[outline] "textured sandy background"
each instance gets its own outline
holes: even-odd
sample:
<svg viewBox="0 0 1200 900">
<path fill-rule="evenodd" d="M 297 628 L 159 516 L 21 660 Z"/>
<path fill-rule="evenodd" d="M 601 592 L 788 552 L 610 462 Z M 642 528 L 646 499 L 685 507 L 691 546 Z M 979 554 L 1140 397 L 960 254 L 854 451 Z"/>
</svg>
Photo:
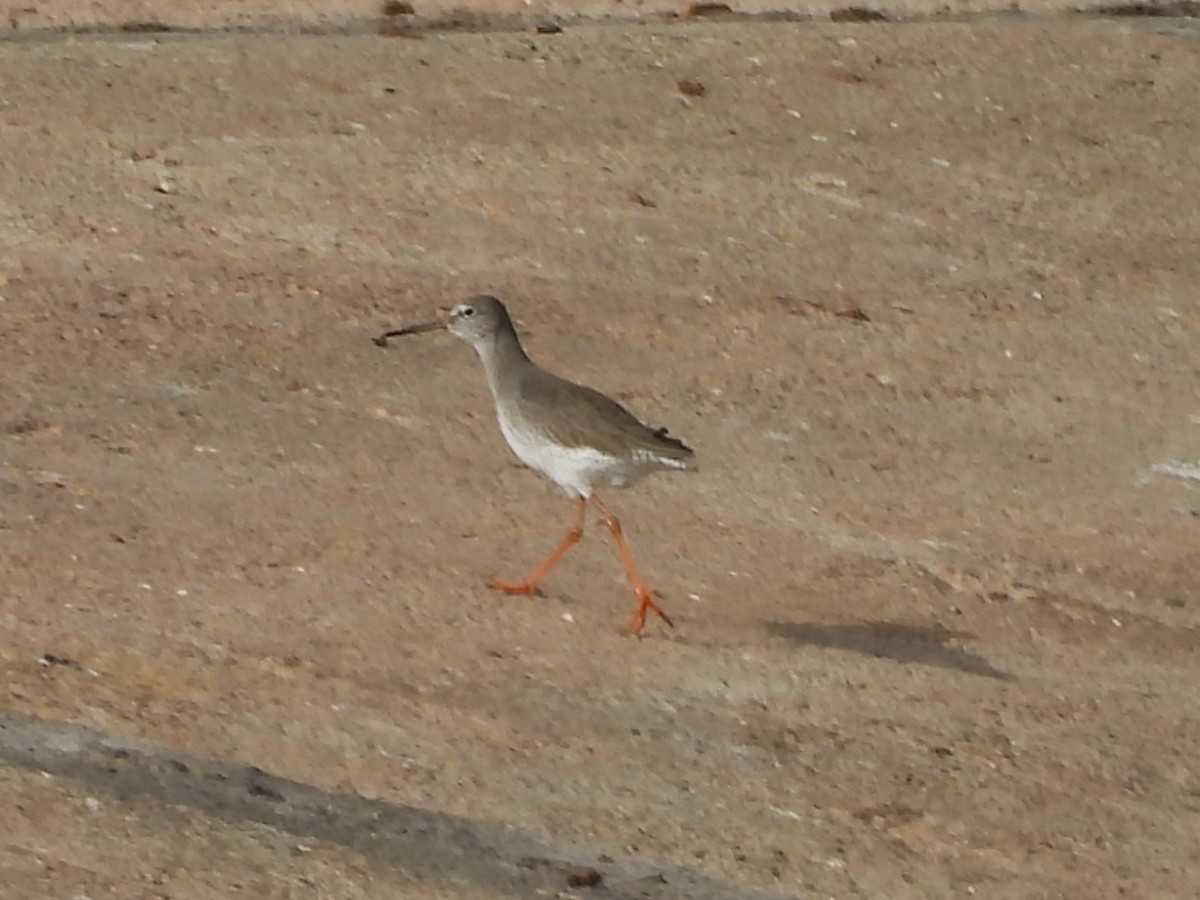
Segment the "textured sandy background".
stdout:
<svg viewBox="0 0 1200 900">
<path fill-rule="evenodd" d="M 1052 17 L 915 24 L 692 22 L 567 27 L 561 34 L 377 31 L 322 5 L 227 4 L 43 4 L 8 8 L 20 27 L 0 54 L 0 897 L 451 897 L 1190 897 L 1200 893 L 1199 335 L 1200 43 L 1188 19 Z M 702 470 L 608 495 L 677 628 L 620 637 L 632 600 L 599 522 L 533 599 L 494 596 L 483 581 L 523 573 L 567 527 L 570 505 L 507 454 L 471 351 L 441 336 L 378 349 L 371 336 L 485 288 L 508 298 L 539 361 L 615 395 L 696 446 Z M 314 34 L 52 34 L 39 24 L 166 20 L 180 25 L 321 24 Z M 604 878 L 592 888 L 569 884 L 588 865 Z"/>
<path fill-rule="evenodd" d="M 81 2 L 77 0 L 40 0 L 28 3 L 10 3 L 7 10 L 9 27 L 21 30 L 71 27 L 126 28 L 154 23 L 181 29 L 246 28 L 307 28 L 348 29 L 367 28 L 384 20 L 402 18 L 411 23 L 433 23 L 483 26 L 490 22 L 510 26 L 523 20 L 532 25 L 549 19 L 630 21 L 722 16 L 719 6 L 727 6 L 732 15 L 772 15 L 818 19 L 845 16 L 864 11 L 894 20 L 928 17 L 962 18 L 991 14 L 1069 15 L 1080 11 L 1152 9 L 1196 14 L 1196 6 L 1187 0 L 1154 4 L 1123 3 L 1118 0 L 927 0 L 859 1 L 781 4 L 778 0 L 702 0 L 692 3 L 675 0 L 402 0 L 390 3 L 385 0 L 187 0 L 109 0 L 105 2 Z"/>
</svg>

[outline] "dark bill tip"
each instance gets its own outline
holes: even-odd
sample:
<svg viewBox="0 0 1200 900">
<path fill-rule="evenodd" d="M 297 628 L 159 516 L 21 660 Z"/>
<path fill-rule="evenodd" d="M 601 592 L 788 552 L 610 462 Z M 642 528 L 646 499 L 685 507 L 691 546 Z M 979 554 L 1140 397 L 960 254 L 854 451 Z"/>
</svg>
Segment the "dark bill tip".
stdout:
<svg viewBox="0 0 1200 900">
<path fill-rule="evenodd" d="M 442 329 L 446 327 L 445 322 L 433 321 L 404 327 L 399 329 L 388 331 L 374 338 L 373 341 L 377 346 L 386 347 L 390 338 L 428 332 Z"/>
</svg>

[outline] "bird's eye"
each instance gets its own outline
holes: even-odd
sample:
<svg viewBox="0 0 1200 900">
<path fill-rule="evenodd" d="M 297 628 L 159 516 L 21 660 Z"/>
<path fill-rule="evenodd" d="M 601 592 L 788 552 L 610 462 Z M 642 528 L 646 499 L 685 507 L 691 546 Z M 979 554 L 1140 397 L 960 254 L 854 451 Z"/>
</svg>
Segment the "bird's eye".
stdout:
<svg viewBox="0 0 1200 900">
<path fill-rule="evenodd" d="M 475 315 L 476 310 L 471 307 L 465 307 L 460 314 L 463 317 L 471 317 Z"/>
</svg>

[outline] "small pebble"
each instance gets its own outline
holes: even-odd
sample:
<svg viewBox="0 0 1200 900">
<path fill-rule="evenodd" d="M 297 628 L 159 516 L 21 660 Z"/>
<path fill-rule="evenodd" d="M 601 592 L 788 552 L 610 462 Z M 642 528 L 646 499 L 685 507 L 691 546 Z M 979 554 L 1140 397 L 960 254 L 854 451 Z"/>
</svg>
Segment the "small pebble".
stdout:
<svg viewBox="0 0 1200 900">
<path fill-rule="evenodd" d="M 603 877 L 601 873 L 595 869 L 590 867 L 573 870 L 567 875 L 567 882 L 568 886 L 573 888 L 580 887 L 595 887 L 601 884 Z"/>
</svg>

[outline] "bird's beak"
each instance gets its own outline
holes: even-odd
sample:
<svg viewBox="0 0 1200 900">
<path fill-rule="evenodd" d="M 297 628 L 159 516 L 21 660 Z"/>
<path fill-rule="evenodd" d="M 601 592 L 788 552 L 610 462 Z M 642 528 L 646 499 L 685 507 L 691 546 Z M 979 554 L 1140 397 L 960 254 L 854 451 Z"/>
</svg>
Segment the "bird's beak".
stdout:
<svg viewBox="0 0 1200 900">
<path fill-rule="evenodd" d="M 423 333 L 445 329 L 449 324 L 445 321 L 432 321 L 403 327 L 399 329 L 388 331 L 374 338 L 374 344 L 386 348 L 389 338 Z"/>
</svg>

